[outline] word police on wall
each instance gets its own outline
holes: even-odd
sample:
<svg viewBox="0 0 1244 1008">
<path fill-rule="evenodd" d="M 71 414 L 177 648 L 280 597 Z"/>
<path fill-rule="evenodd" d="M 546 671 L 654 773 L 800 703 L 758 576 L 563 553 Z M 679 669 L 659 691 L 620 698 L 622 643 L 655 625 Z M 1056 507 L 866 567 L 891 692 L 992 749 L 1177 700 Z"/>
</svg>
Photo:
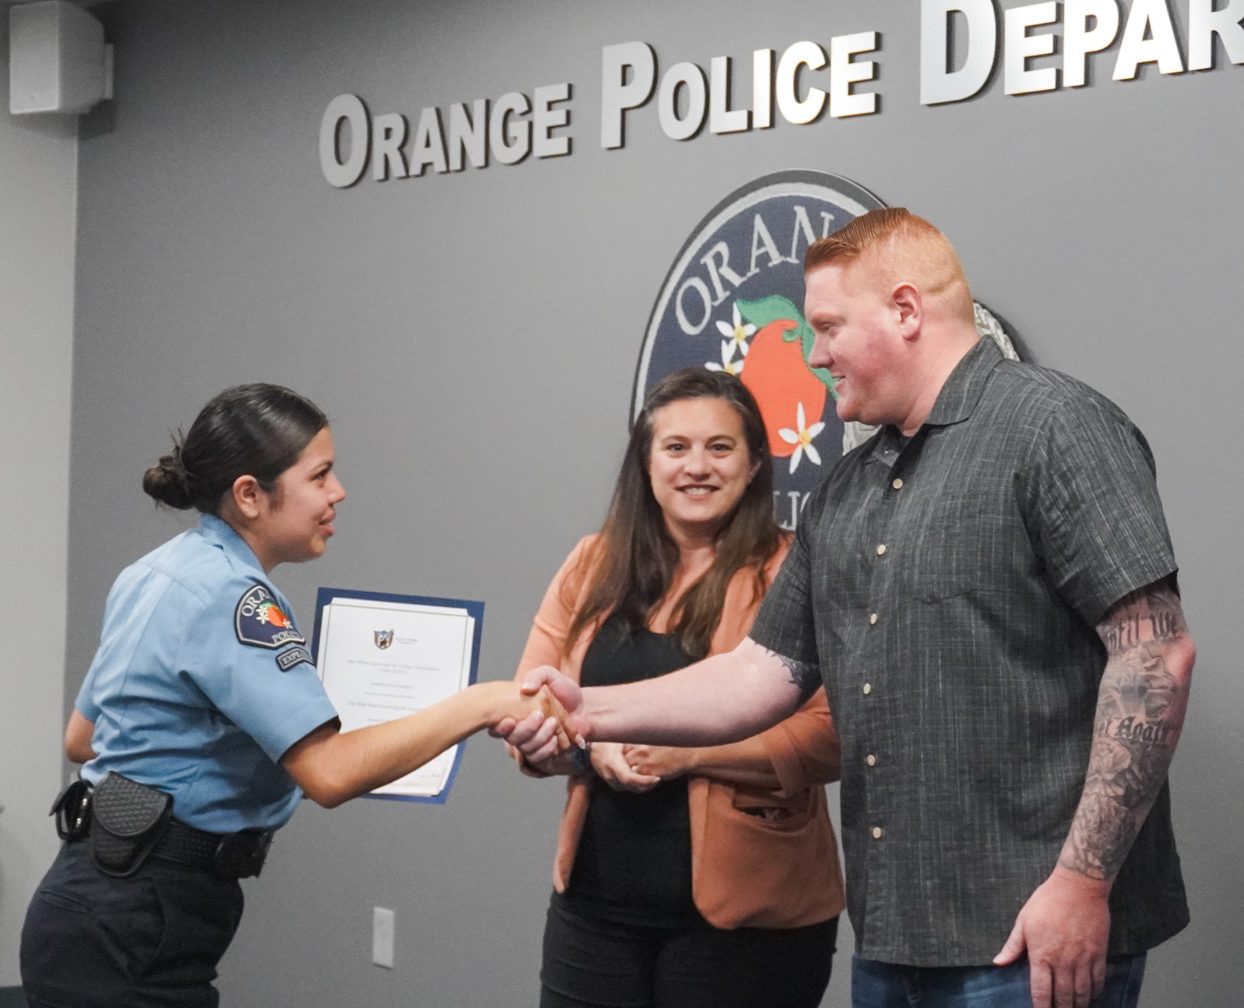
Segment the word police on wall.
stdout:
<svg viewBox="0 0 1244 1008">
<path fill-rule="evenodd" d="M 920 0 L 920 103 L 929 106 L 966 100 L 980 93 L 999 68 L 1005 94 L 1020 95 L 1085 86 L 1091 68 L 1115 81 L 1135 80 L 1142 67 L 1153 66 L 1162 75 L 1213 69 L 1220 50 L 1234 66 L 1244 64 L 1244 0 L 1049 0 L 1001 8 L 998 0 Z M 639 40 L 603 47 L 598 110 L 601 148 L 623 148 L 628 124 L 646 115 L 672 140 L 687 141 L 702 133 L 729 134 L 769 128 L 780 120 L 797 126 L 880 113 L 882 33 L 864 31 L 834 36 L 825 43 L 798 40 L 782 51 L 759 48 L 745 57 L 715 56 L 705 67 L 690 61 L 662 67 L 652 46 Z M 367 177 L 379 181 L 450 172 L 571 154 L 572 83 L 562 82 L 463 103 L 423 108 L 413 120 L 401 113 L 373 113 L 359 95 L 342 94 L 329 101 L 320 125 L 319 156 L 324 178 L 335 187 L 347 188 Z"/>
</svg>

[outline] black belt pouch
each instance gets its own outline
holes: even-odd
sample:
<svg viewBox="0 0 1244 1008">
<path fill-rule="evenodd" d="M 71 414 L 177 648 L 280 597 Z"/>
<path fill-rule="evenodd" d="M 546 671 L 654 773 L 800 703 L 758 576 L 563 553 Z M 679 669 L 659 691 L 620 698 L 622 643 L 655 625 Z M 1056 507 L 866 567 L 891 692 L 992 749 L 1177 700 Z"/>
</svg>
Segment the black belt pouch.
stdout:
<svg viewBox="0 0 1244 1008">
<path fill-rule="evenodd" d="M 162 835 L 172 812 L 172 796 L 110 772 L 95 789 L 92 804 L 92 823 L 89 835 L 93 860 L 101 872 L 116 877 L 125 877 L 134 873 L 142 864 Z"/>
<path fill-rule="evenodd" d="M 58 797 L 52 807 L 49 814 L 55 817 L 55 823 L 58 836 L 64 841 L 79 841 L 89 834 L 92 787 L 87 782 L 79 778 L 70 783 Z"/>
</svg>

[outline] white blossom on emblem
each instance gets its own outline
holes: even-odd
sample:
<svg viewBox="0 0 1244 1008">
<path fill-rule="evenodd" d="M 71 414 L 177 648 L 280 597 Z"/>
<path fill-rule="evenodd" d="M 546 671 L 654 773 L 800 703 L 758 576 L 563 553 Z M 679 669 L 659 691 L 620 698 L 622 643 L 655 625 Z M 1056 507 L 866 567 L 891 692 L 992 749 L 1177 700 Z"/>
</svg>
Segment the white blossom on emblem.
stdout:
<svg viewBox="0 0 1244 1008">
<path fill-rule="evenodd" d="M 734 343 L 730 340 L 723 340 L 721 346 L 721 364 L 710 361 L 705 363 L 705 368 L 712 371 L 723 371 L 733 376 L 739 376 L 745 363 L 741 358 L 737 361 L 733 360 Z"/>
<path fill-rule="evenodd" d="M 824 421 L 818 421 L 810 426 L 806 426 L 806 417 L 804 405 L 801 400 L 797 405 L 797 429 L 780 428 L 778 434 L 785 442 L 796 446 L 790 460 L 789 473 L 794 473 L 805 454 L 811 462 L 818 466 L 822 464 L 819 453 L 811 441 L 825 428 Z"/>
<path fill-rule="evenodd" d="M 737 301 L 732 306 L 732 322 L 728 323 L 719 320 L 715 323 L 718 331 L 729 342 L 739 348 L 740 357 L 745 357 L 748 350 L 747 340 L 756 333 L 756 325 L 749 323 L 743 323 L 740 314 Z"/>
</svg>

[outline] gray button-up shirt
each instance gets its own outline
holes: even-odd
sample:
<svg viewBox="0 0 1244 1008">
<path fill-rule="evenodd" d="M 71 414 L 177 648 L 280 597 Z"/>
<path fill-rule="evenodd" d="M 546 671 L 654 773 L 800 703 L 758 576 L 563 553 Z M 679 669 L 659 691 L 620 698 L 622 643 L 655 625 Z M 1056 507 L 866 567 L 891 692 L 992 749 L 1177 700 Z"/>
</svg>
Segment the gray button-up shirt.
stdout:
<svg viewBox="0 0 1244 1008">
<path fill-rule="evenodd" d="M 1122 411 L 1088 386 L 1058 373 L 1005 359 L 984 339 L 959 362 L 922 428 L 908 441 L 890 426 L 838 462 L 805 507 L 794 546 L 749 635 L 760 644 L 792 659 L 819 664 L 843 747 L 842 810 L 848 905 L 861 957 L 919 966 L 986 965 L 1001 948 L 1022 905 L 1055 865 L 1082 789 L 1105 653 L 1094 627 L 1115 601 L 1176 571 L 1147 444 Z M 1184 927 L 1187 915 L 1164 787 L 1113 889 L 1110 953 L 1141 951 Z"/>
</svg>

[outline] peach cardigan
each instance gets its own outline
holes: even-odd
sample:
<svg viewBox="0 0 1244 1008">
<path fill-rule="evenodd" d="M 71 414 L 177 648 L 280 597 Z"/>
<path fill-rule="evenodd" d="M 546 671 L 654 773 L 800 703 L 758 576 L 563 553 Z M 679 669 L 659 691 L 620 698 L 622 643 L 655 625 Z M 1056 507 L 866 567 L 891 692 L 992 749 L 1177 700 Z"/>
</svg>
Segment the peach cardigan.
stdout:
<svg viewBox="0 0 1244 1008">
<path fill-rule="evenodd" d="M 838 743 L 822 688 L 791 717 L 760 734 L 782 787 L 777 791 L 749 788 L 699 776 L 688 777 L 694 903 L 706 919 L 718 928 L 748 927 L 787 928 L 817 923 L 839 914 L 843 907 L 843 890 L 837 845 L 828 816 L 824 784 L 838 778 L 840 763 Z M 596 535 L 580 540 L 546 591 L 518 667 L 517 679 L 537 665 L 551 664 L 578 681 L 581 662 L 597 627 L 589 627 L 568 657 L 561 652 L 573 613 L 583 596 Z M 570 776 L 553 870 L 553 885 L 559 893 L 566 889 L 596 778 Z M 728 586 L 722 617 L 710 645 L 711 655 L 733 649 L 747 634 L 759 604 L 751 571 L 740 571 Z M 790 542 L 786 541 L 765 569 L 770 581 L 784 557 Z M 534 768 L 524 767 L 525 772 L 541 776 Z"/>
</svg>

